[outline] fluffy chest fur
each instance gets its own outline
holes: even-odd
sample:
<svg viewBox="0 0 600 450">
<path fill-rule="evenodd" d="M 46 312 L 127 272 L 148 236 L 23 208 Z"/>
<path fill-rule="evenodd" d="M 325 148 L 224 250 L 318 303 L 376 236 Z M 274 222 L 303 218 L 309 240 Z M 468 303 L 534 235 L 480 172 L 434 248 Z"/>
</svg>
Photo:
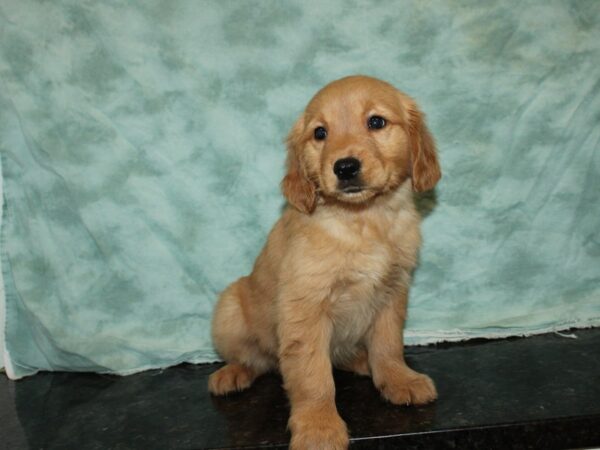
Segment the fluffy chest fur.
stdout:
<svg viewBox="0 0 600 450">
<path fill-rule="evenodd" d="M 329 297 L 325 300 L 328 313 L 333 323 L 333 335 L 331 345 L 331 351 L 334 362 L 343 362 L 353 355 L 356 347 L 368 330 L 378 310 L 390 299 L 386 292 L 386 281 L 389 277 L 395 252 L 388 246 L 377 240 L 371 240 L 358 247 L 349 250 L 337 268 L 337 272 L 332 278 L 332 285 Z"/>
<path fill-rule="evenodd" d="M 392 300 L 397 289 L 408 289 L 411 271 L 414 266 L 419 240 L 418 227 L 419 219 L 414 209 L 411 197 L 401 193 L 371 211 L 339 213 L 326 210 L 315 217 L 317 226 L 312 235 L 306 242 L 309 267 L 319 267 L 312 275 L 327 292 L 323 297 L 324 307 L 333 323 L 332 354 L 334 361 L 343 361 L 350 358 L 368 331 L 377 313 L 383 305 Z"/>
</svg>

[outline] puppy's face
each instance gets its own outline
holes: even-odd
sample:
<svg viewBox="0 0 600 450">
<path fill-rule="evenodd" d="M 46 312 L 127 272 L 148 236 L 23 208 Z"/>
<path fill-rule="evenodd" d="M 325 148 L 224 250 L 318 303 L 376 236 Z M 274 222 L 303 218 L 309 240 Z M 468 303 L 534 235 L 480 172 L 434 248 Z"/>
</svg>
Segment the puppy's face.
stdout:
<svg viewBox="0 0 600 450">
<path fill-rule="evenodd" d="M 283 182 L 284 193 L 292 205 L 304 212 L 310 212 L 314 209 L 318 195 L 348 203 L 364 203 L 375 196 L 393 190 L 409 177 L 413 177 L 414 190 L 426 190 L 432 188 L 440 177 L 433 141 L 414 102 L 389 84 L 369 77 L 355 76 L 332 82 L 316 94 L 292 129 L 288 138 L 288 172 Z"/>
</svg>

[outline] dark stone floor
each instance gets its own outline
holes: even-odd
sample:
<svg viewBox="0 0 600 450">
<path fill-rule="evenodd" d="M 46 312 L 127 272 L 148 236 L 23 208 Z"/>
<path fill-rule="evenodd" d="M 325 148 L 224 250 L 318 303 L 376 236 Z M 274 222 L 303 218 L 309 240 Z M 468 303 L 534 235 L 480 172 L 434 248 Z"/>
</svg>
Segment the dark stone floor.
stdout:
<svg viewBox="0 0 600 450">
<path fill-rule="evenodd" d="M 338 410 L 348 424 L 352 437 L 352 448 L 408 448 L 412 449 L 455 448 L 507 449 L 522 448 L 542 449 L 600 447 L 600 329 L 574 331 L 577 340 L 550 334 L 535 337 L 409 348 L 406 357 L 413 367 L 430 375 L 438 385 L 439 401 L 425 407 L 397 407 L 382 401 L 369 379 L 342 372 L 335 372 Z M 212 398 L 207 391 L 207 377 L 218 365 L 182 365 L 162 371 L 150 371 L 127 377 L 64 373 L 44 373 L 13 383 L 0 374 L 0 444 L 11 450 L 26 449 L 177 449 L 285 447 L 289 439 L 286 429 L 288 406 L 278 375 L 261 377 L 249 391 L 224 398 Z"/>
</svg>

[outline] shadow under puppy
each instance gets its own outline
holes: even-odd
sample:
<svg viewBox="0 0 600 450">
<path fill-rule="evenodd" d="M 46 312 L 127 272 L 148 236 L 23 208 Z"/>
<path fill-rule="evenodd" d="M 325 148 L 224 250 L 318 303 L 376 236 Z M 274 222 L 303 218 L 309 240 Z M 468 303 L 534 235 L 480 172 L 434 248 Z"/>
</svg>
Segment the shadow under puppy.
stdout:
<svg viewBox="0 0 600 450">
<path fill-rule="evenodd" d="M 409 286 L 420 243 L 420 219 L 413 202 L 413 192 L 432 190 L 441 175 L 433 139 L 415 102 L 388 83 L 366 76 L 351 76 L 332 82 L 314 96 L 288 135 L 287 173 L 281 184 L 289 205 L 270 233 L 266 244 L 256 261 L 251 274 L 236 281 L 221 294 L 214 313 L 212 333 L 215 347 L 228 364 L 211 375 L 208 388 L 215 396 L 245 389 L 261 374 L 279 368 L 291 405 L 289 425 L 292 434 L 291 449 L 342 449 L 348 447 L 348 432 L 336 409 L 332 366 L 369 376 L 385 398 L 394 404 L 422 404 L 433 401 L 437 394 L 431 378 L 410 369 L 404 361 L 402 332 L 406 314 Z"/>
</svg>

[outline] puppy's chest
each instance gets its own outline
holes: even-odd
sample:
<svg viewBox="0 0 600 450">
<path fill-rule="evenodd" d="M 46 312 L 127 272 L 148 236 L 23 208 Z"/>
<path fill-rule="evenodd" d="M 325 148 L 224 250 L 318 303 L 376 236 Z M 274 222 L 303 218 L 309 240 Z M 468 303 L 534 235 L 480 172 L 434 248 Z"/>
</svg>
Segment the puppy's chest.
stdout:
<svg viewBox="0 0 600 450">
<path fill-rule="evenodd" d="M 396 275 L 397 268 L 396 264 L 398 249 L 392 240 L 391 230 L 380 229 L 368 230 L 360 229 L 356 231 L 351 230 L 339 235 L 338 239 L 346 239 L 340 243 L 341 252 L 339 261 L 331 263 L 335 268 L 328 300 L 328 307 L 335 326 L 341 334 L 362 333 L 364 327 L 369 325 L 374 315 L 388 299 L 389 283 Z"/>
<path fill-rule="evenodd" d="M 357 345 L 362 341 L 370 328 L 378 312 L 391 298 L 388 293 L 389 289 L 386 285 L 392 263 L 393 253 L 387 246 L 374 244 L 368 248 L 364 248 L 359 252 L 348 252 L 345 262 L 333 283 L 327 303 L 327 308 L 333 323 L 333 332 L 331 344 L 331 356 L 336 363 L 349 360 L 354 353 Z"/>
<path fill-rule="evenodd" d="M 328 300 L 328 308 L 335 322 L 342 324 L 359 320 L 363 321 L 372 315 L 381 305 L 385 288 L 385 281 L 388 276 L 392 258 L 390 251 L 384 247 L 370 248 L 368 253 L 348 252 L 344 261 L 336 275 L 333 279 Z"/>
<path fill-rule="evenodd" d="M 373 242 L 368 245 L 364 245 L 360 248 L 355 250 L 350 250 L 343 253 L 343 259 L 339 262 L 336 274 L 333 280 L 332 291 L 332 303 L 343 297 L 365 296 L 371 290 L 376 288 L 382 284 L 388 273 L 393 260 L 393 250 L 388 247 L 377 242 Z"/>
</svg>

